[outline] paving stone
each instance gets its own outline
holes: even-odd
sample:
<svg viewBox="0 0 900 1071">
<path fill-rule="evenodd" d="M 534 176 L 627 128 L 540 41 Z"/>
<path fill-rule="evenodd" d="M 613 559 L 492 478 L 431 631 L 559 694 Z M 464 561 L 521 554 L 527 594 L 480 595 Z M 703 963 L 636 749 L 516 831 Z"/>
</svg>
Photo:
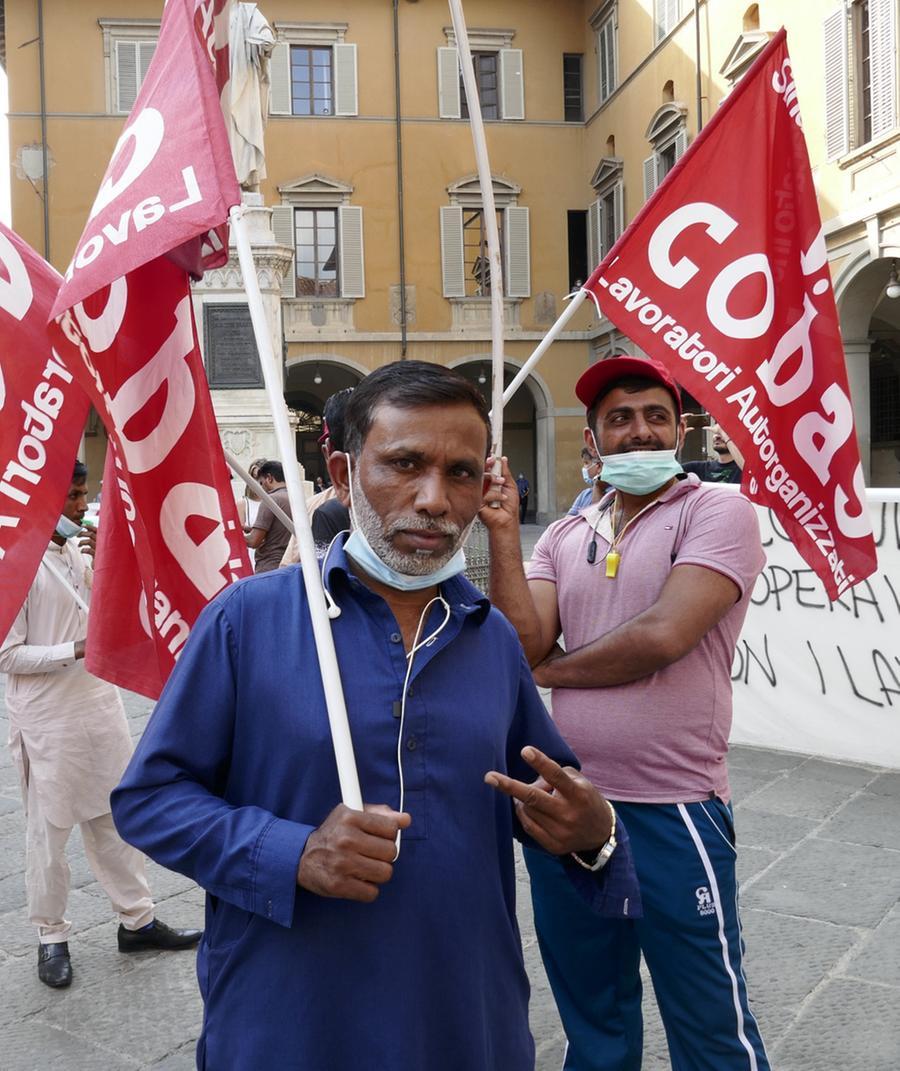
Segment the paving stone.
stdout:
<svg viewBox="0 0 900 1071">
<path fill-rule="evenodd" d="M 561 1067 L 566 1044 L 565 1036 L 550 988 L 542 969 L 538 971 L 529 969 L 529 978 L 532 987 L 529 1014 L 531 1031 L 536 1040 L 536 1067 L 557 1070 Z"/>
<path fill-rule="evenodd" d="M 20 808 L 16 810 L 2 815 L 0 815 L 0 837 L 16 834 L 21 835 L 24 843 L 25 827 L 25 818 Z"/>
<path fill-rule="evenodd" d="M 4 795 L 0 795 L 0 815 L 18 811 L 21 807 L 21 803 L 20 799 L 11 797 Z"/>
<path fill-rule="evenodd" d="M 51 990 L 37 978 L 37 944 L 35 940 L 26 954 L 9 960 L 0 966 L 0 992 L 4 993 L 0 1005 L 0 1031 L 4 1032 L 8 1025 L 50 1008 L 59 1007 L 80 991 L 98 985 L 102 987 L 114 984 L 138 966 L 134 957 L 125 956 L 118 952 L 114 942 L 106 947 L 99 947 L 88 943 L 79 937 L 69 942 L 74 976 L 72 986 L 64 990 Z"/>
<path fill-rule="evenodd" d="M 746 846 L 767 848 L 782 853 L 797 844 L 820 824 L 815 820 L 781 813 L 771 813 L 758 807 L 755 799 L 750 803 L 739 805 L 735 810 L 735 825 L 739 851 Z"/>
<path fill-rule="evenodd" d="M 150 718 L 149 714 L 129 718 L 129 730 L 132 737 L 136 740 L 140 738 Z"/>
<path fill-rule="evenodd" d="M 871 982 L 876 982 L 897 987 L 897 1005 L 900 1009 L 900 904 L 897 904 L 885 918 L 858 946 L 852 957 L 840 973 Z"/>
<path fill-rule="evenodd" d="M 202 929 L 204 922 L 203 907 L 184 893 L 157 904 L 157 914 L 164 922 L 173 927 Z M 81 939 L 93 945 L 109 949 L 116 949 L 116 935 L 119 922 L 110 912 L 104 919 L 82 932 Z M 129 961 L 144 962 L 155 956 L 164 956 L 176 954 L 150 950 L 144 952 L 126 955 L 116 954 Z"/>
<path fill-rule="evenodd" d="M 66 1003 L 46 1009 L 36 1018 L 41 1022 L 66 1031 L 109 1051 L 127 1055 L 142 1065 L 161 1059 L 198 1036 L 202 1013 L 195 975 L 193 953 L 183 952 L 151 957 L 125 976 L 73 992 Z"/>
<path fill-rule="evenodd" d="M 900 851 L 900 797 L 881 795 L 864 792 L 851 801 L 817 832 L 817 836 L 840 841 L 885 847 Z"/>
<path fill-rule="evenodd" d="M 872 767 L 815 758 L 809 758 L 794 769 L 793 776 L 801 779 L 810 778 L 848 785 L 860 788 L 865 786 L 874 780 L 883 772 L 879 769 Z"/>
<path fill-rule="evenodd" d="M 729 748 L 728 757 L 729 770 L 735 769 L 774 774 L 790 771 L 809 759 L 805 755 L 786 751 L 758 748 L 745 745 L 736 745 Z"/>
<path fill-rule="evenodd" d="M 159 902 L 197 887 L 192 879 L 163 867 L 147 859 L 147 877 L 154 899 Z"/>
<path fill-rule="evenodd" d="M 801 1003 L 829 973 L 860 938 L 860 931 L 853 928 L 756 909 L 748 909 L 745 902 L 742 912 L 742 928 L 746 944 L 745 971 L 748 981 L 748 991 L 764 1040 L 769 1048 L 787 1030 Z"/>
<path fill-rule="evenodd" d="M 739 844 L 737 855 L 737 872 L 739 883 L 743 886 L 778 858 L 780 853 L 762 848 L 745 847 Z"/>
<path fill-rule="evenodd" d="M 736 805 L 751 797 L 763 787 L 782 777 L 781 773 L 760 772 L 753 770 L 746 770 L 739 767 L 729 767 L 729 780 L 732 796 L 732 802 Z"/>
<path fill-rule="evenodd" d="M 25 845 L 24 838 L 16 834 L 0 838 L 0 879 L 19 873 L 24 874 L 25 860 Z"/>
<path fill-rule="evenodd" d="M 137 1060 L 104 1049 L 91 1042 L 76 1035 L 47 1025 L 35 1017 L 5 1028 L 2 1039 L 3 1071 L 46 1069 L 50 1071 L 133 1071 L 142 1067 Z"/>
<path fill-rule="evenodd" d="M 196 1071 L 196 1039 L 192 1039 L 190 1042 L 151 1065 L 153 1071 Z"/>
<path fill-rule="evenodd" d="M 647 973 L 645 968 L 642 973 L 644 986 L 642 1005 L 642 1011 L 644 1027 L 644 1046 L 645 1066 L 648 1061 L 657 1060 L 668 1062 L 668 1046 L 652 982 Z"/>
<path fill-rule="evenodd" d="M 775 1064 L 779 1071 L 896 1071 L 900 1062 L 900 1024 L 896 989 L 839 979 L 830 980 L 814 997 L 777 1048 Z"/>
<path fill-rule="evenodd" d="M 900 772 L 881 773 L 867 788 L 868 792 L 879 795 L 895 796 L 900 797 Z"/>
<path fill-rule="evenodd" d="M 821 821 L 831 816 L 856 790 L 853 786 L 811 778 L 804 779 L 793 777 L 777 781 L 754 794 L 752 802 L 754 808 L 771 813 L 798 816 Z"/>
<path fill-rule="evenodd" d="M 112 913 L 108 900 L 89 895 L 83 890 L 74 890 L 70 893 L 67 909 L 67 916 L 72 924 L 71 942 L 75 936 L 109 919 Z M 6 913 L 0 915 L 0 947 L 14 956 L 19 956 L 30 952 L 37 942 L 36 930 L 29 922 L 25 908 Z"/>
<path fill-rule="evenodd" d="M 9 912 L 22 907 L 26 902 L 26 892 L 23 872 L 15 872 L 0 880 L 0 912 Z"/>
<path fill-rule="evenodd" d="M 757 907 L 805 918 L 812 918 L 852 926 L 875 927 L 900 896 L 900 854 L 867 846 L 844 844 L 837 850 L 834 842 L 812 838 L 777 862 L 760 878 L 743 892 L 744 907 Z"/>
</svg>

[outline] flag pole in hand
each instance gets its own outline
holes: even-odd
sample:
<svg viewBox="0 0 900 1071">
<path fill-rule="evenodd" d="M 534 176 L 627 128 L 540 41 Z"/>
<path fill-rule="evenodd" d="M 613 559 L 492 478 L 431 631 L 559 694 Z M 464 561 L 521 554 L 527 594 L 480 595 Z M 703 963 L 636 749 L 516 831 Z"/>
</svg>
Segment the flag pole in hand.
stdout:
<svg viewBox="0 0 900 1071">
<path fill-rule="evenodd" d="M 488 248 L 491 312 L 492 362 L 491 455 L 495 458 L 493 474 L 500 476 L 503 432 L 504 378 L 504 293 L 502 263 L 492 180 L 480 102 L 461 0 L 448 0 L 464 84 L 482 199 L 483 214 Z M 498 508 L 500 503 L 494 502 L 494 508 Z"/>
<path fill-rule="evenodd" d="M 272 414 L 278 451 L 282 461 L 320 668 L 343 801 L 348 808 L 363 811 L 363 805 L 348 718 L 329 618 L 295 449 L 269 329 L 263 304 L 242 206 L 236 205 L 230 211 L 230 220 L 237 251 L 266 390 Z"/>
</svg>

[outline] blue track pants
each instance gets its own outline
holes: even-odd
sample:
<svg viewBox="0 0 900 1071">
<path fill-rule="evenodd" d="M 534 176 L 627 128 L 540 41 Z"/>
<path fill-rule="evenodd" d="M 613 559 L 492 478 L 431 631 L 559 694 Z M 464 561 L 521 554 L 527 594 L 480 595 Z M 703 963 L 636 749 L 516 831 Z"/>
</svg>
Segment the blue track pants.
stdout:
<svg viewBox="0 0 900 1071">
<path fill-rule="evenodd" d="M 666 1031 L 673 1071 L 770 1071 L 755 1018 L 749 1008 L 742 964 L 743 945 L 739 917 L 731 807 L 716 799 L 686 804 L 614 803 L 630 835 L 643 904 L 644 918 L 633 920 L 601 919 L 591 912 L 554 856 L 526 848 L 526 860 L 531 879 L 536 927 L 543 959 L 569 1042 L 564 1071 L 640 1071 L 643 1040 L 640 968 L 641 953 L 645 957 Z"/>
</svg>

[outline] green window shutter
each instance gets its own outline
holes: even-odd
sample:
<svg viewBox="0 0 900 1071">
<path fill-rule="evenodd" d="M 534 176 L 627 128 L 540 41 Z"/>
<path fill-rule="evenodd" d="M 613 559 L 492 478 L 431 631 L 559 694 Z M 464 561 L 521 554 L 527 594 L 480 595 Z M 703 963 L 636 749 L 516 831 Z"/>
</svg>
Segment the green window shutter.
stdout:
<svg viewBox="0 0 900 1071">
<path fill-rule="evenodd" d="M 451 206 L 440 207 L 440 228 L 443 295 L 448 298 L 460 298 L 465 296 L 463 233 L 463 215 L 461 206 Z"/>
<path fill-rule="evenodd" d="M 530 236 L 529 207 L 508 206 L 505 210 L 504 224 L 506 253 L 504 271 L 507 296 L 513 298 L 526 298 L 531 296 L 530 265 Z"/>
<path fill-rule="evenodd" d="M 282 280 L 281 291 L 283 298 L 292 298 L 296 296 L 296 240 L 294 222 L 294 207 L 289 206 L 275 206 L 272 210 L 272 228 L 277 242 L 282 245 L 289 246 L 294 252 L 289 266 Z"/>
<path fill-rule="evenodd" d="M 137 95 L 139 74 L 138 63 L 138 47 L 136 41 L 115 41 L 116 90 L 115 111 L 128 114 L 133 106 Z"/>
<path fill-rule="evenodd" d="M 588 213 L 587 239 L 588 255 L 588 275 L 592 273 L 601 261 L 602 205 L 598 198 L 589 206 Z"/>
<path fill-rule="evenodd" d="M 358 206 L 342 206 L 338 209 L 339 223 L 340 265 L 341 296 L 349 298 L 365 298 L 364 252 L 363 243 L 363 209 Z"/>
<path fill-rule="evenodd" d="M 500 96 L 503 120 L 521 120 L 525 119 L 524 100 L 523 54 L 521 49 L 500 49 L 499 55 Z"/>
<path fill-rule="evenodd" d="M 349 116 L 358 115 L 357 78 L 357 45 L 353 43 L 341 43 L 333 46 L 334 83 L 335 95 L 335 114 Z"/>
<path fill-rule="evenodd" d="M 270 88 L 269 111 L 271 115 L 292 115 L 291 72 L 290 45 L 285 42 L 276 43 L 271 55 L 269 68 L 270 76 Z"/>
<path fill-rule="evenodd" d="M 461 110 L 458 55 L 456 48 L 441 47 L 437 49 L 439 109 L 439 117 L 444 118 L 460 118 Z"/>
<path fill-rule="evenodd" d="M 645 201 L 649 199 L 655 191 L 658 184 L 657 171 L 657 158 L 655 153 L 643 161 L 643 171 L 644 195 Z"/>
<path fill-rule="evenodd" d="M 897 124 L 896 92 L 897 88 L 897 47 L 896 0 L 869 0 L 869 21 L 872 128 L 872 138 L 876 139 L 892 131 Z"/>
<path fill-rule="evenodd" d="M 825 83 L 824 90 L 826 157 L 829 161 L 847 154 L 850 145 L 849 99 L 848 88 L 849 80 L 848 19 L 843 6 L 824 19 L 824 61 Z"/>
</svg>

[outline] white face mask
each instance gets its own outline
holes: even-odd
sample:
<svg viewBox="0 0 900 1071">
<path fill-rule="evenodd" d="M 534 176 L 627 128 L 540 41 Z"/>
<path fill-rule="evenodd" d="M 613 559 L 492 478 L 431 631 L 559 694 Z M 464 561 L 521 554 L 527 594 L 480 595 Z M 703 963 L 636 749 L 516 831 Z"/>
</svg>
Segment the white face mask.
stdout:
<svg viewBox="0 0 900 1071">
<path fill-rule="evenodd" d="M 72 521 L 64 515 L 61 515 L 54 533 L 65 539 L 69 539 L 79 534 L 82 526 L 77 523 Z"/>
<path fill-rule="evenodd" d="M 684 471 L 676 456 L 677 450 L 670 450 L 639 450 L 600 456 L 604 482 L 625 493 L 640 496 L 650 494 L 662 487 L 677 475 Z"/>
<path fill-rule="evenodd" d="M 398 590 L 420 590 L 437 584 L 465 570 L 466 562 L 463 547 L 474 521 L 461 533 L 456 525 L 445 526 L 438 522 L 428 525 L 416 517 L 406 517 L 400 527 L 412 529 L 418 528 L 443 531 L 456 538 L 453 549 L 446 555 L 441 556 L 434 568 L 426 570 L 433 563 L 430 558 L 405 555 L 395 551 L 378 515 L 370 504 L 352 470 L 352 463 L 348 454 L 348 469 L 353 529 L 344 546 L 345 552 L 372 578 Z M 413 573 L 401 570 L 399 566 L 413 567 L 424 571 Z"/>
</svg>

